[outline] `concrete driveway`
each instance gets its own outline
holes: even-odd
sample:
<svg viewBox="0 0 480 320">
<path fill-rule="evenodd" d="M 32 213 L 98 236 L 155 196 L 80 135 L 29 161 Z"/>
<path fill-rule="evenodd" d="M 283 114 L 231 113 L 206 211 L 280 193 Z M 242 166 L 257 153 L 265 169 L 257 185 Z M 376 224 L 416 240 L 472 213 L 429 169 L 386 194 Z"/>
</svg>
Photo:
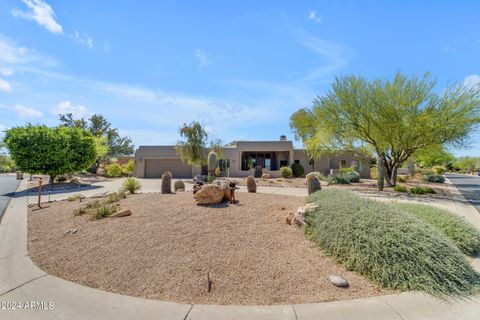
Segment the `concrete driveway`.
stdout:
<svg viewBox="0 0 480 320">
<path fill-rule="evenodd" d="M 470 204 L 474 206 L 480 214 L 480 177 L 463 174 L 449 174 L 448 178 L 450 181 L 467 200 Z"/>
<path fill-rule="evenodd" d="M 11 198 L 11 193 L 14 193 L 18 187 L 19 181 L 16 180 L 16 175 L 14 174 L 0 174 L 0 222 L 1 220 L 4 212 Z"/>
</svg>

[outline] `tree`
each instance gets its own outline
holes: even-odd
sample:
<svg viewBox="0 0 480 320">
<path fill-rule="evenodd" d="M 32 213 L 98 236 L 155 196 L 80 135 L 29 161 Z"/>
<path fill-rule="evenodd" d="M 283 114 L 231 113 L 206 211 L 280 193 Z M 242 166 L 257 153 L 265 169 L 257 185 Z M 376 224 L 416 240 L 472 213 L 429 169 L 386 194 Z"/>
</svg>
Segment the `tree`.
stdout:
<svg viewBox="0 0 480 320">
<path fill-rule="evenodd" d="M 478 157 L 471 157 L 465 156 L 467 157 L 461 157 L 457 158 L 453 164 L 453 167 L 459 170 L 460 170 L 467 172 L 472 172 L 479 168 L 480 168 L 480 158 Z"/>
<path fill-rule="evenodd" d="M 34 126 L 30 124 L 24 127 L 16 127 L 6 131 L 5 141 L 11 156 L 20 170 L 31 173 L 35 173 L 46 174 L 50 176 L 50 183 L 53 183 L 56 176 L 62 174 L 69 173 L 89 168 L 94 162 L 97 157 L 94 138 L 91 134 L 80 128 L 76 128 L 58 127 L 52 128 L 42 125 Z"/>
<path fill-rule="evenodd" d="M 322 151 L 355 150 L 369 148 L 377 154 L 384 163 L 386 180 L 389 185 L 395 185 L 399 166 L 418 150 L 436 145 L 464 145 L 479 122 L 480 86 L 468 88 L 463 86 L 456 86 L 445 89 L 441 94 L 432 93 L 436 82 L 427 73 L 423 77 L 407 76 L 397 73 L 393 80 L 377 79 L 370 81 L 362 77 L 348 76 L 336 78 L 330 90 L 323 96 L 314 99 L 312 109 L 302 108 L 291 116 L 290 125 L 297 139 L 301 139 L 311 155 Z"/>
<path fill-rule="evenodd" d="M 60 125 L 66 127 L 85 129 L 97 138 L 102 137 L 106 138 L 108 149 L 107 155 L 105 156 L 112 157 L 127 156 L 134 153 L 134 147 L 131 138 L 127 137 L 121 137 L 117 129 L 111 127 L 111 123 L 106 120 L 102 115 L 96 114 L 92 115 L 88 120 L 82 119 L 75 120 L 72 113 L 66 113 L 68 114 L 59 115 Z"/>
<path fill-rule="evenodd" d="M 415 160 L 420 166 L 425 167 L 431 167 L 439 165 L 447 166 L 453 162 L 455 158 L 450 152 L 446 151 L 442 145 L 434 145 L 428 148 L 418 150 L 414 155 Z"/>
<path fill-rule="evenodd" d="M 177 142 L 176 149 L 181 158 L 183 162 L 194 165 L 202 165 L 206 163 L 206 154 L 205 150 L 206 142 L 208 135 L 206 131 L 203 128 L 200 123 L 193 121 L 189 125 L 185 124 L 181 127 L 179 129 L 180 136 L 187 140 Z"/>
</svg>

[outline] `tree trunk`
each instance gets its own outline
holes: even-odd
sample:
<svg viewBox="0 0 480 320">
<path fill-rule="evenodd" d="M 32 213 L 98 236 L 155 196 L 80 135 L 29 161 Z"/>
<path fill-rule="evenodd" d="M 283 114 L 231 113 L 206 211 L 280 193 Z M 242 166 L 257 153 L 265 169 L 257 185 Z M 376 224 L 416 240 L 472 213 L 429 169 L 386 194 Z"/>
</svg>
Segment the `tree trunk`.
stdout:
<svg viewBox="0 0 480 320">
<path fill-rule="evenodd" d="M 401 164 L 398 163 L 394 164 L 392 169 L 391 176 L 391 180 L 392 186 L 396 186 L 397 178 L 397 174 L 398 168 L 400 165 Z"/>
<path fill-rule="evenodd" d="M 384 187 L 384 182 L 385 178 L 384 173 L 384 168 L 383 159 L 380 157 L 378 157 L 377 160 L 377 183 L 378 189 L 379 191 L 383 191 Z"/>
<path fill-rule="evenodd" d="M 54 175 L 50 175 L 49 182 L 49 183 L 51 186 L 52 191 L 54 186 L 54 181 L 55 177 Z"/>
</svg>

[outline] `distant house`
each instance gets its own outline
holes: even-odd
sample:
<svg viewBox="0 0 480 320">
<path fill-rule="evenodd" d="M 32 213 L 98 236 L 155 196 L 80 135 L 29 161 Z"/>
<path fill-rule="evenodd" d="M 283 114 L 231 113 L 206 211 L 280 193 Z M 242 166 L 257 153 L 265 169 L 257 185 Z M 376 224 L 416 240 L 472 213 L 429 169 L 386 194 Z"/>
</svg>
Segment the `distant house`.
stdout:
<svg viewBox="0 0 480 320">
<path fill-rule="evenodd" d="M 283 166 L 290 166 L 295 162 L 300 163 L 305 169 L 305 173 L 318 171 L 327 175 L 333 170 L 337 170 L 343 167 L 354 167 L 359 173 L 362 178 L 370 178 L 370 159 L 350 153 L 344 153 L 333 156 L 324 156 L 318 159 L 311 160 L 304 149 L 294 149 L 292 141 L 282 140 L 278 141 L 240 141 L 233 145 L 223 147 L 224 156 L 218 163 L 223 175 L 228 175 L 234 177 L 243 177 L 252 175 L 256 166 L 260 166 L 274 177 L 279 176 L 279 169 Z M 135 170 L 137 178 L 159 178 L 166 171 L 170 171 L 175 178 L 191 178 L 195 175 L 202 173 L 202 168 L 184 163 L 177 153 L 174 146 L 140 146 L 135 153 Z"/>
</svg>

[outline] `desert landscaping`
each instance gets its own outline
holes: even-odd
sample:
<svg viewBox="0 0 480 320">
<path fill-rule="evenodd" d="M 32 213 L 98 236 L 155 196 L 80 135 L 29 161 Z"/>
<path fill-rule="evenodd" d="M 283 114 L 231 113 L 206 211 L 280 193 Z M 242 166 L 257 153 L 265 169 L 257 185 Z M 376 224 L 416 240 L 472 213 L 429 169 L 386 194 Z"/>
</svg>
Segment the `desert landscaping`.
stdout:
<svg viewBox="0 0 480 320">
<path fill-rule="evenodd" d="M 41 210 L 30 210 L 28 214 L 28 251 L 34 262 L 45 271 L 56 276 L 88 286 L 108 291 L 146 298 L 189 303 L 252 305 L 317 302 L 360 298 L 384 294 L 391 291 L 382 289 L 363 277 L 347 270 L 316 248 L 315 244 L 304 237 L 302 228 L 289 225 L 284 221 L 286 216 L 304 204 L 304 198 L 297 197 L 250 193 L 237 193 L 239 203 L 234 205 L 225 202 L 214 206 L 200 206 L 195 204 L 191 192 L 178 192 L 174 194 L 153 193 L 129 195 L 119 202 L 121 208 L 132 208 L 133 214 L 127 217 L 92 220 L 86 215 L 74 216 L 74 210 L 96 199 L 86 199 L 82 202 L 76 201 L 58 201 Z M 329 277 L 333 274 L 340 275 L 349 281 L 349 288 L 340 288 L 330 284 Z M 212 280 L 211 293 L 207 287 L 207 277 L 209 273 Z"/>
</svg>

